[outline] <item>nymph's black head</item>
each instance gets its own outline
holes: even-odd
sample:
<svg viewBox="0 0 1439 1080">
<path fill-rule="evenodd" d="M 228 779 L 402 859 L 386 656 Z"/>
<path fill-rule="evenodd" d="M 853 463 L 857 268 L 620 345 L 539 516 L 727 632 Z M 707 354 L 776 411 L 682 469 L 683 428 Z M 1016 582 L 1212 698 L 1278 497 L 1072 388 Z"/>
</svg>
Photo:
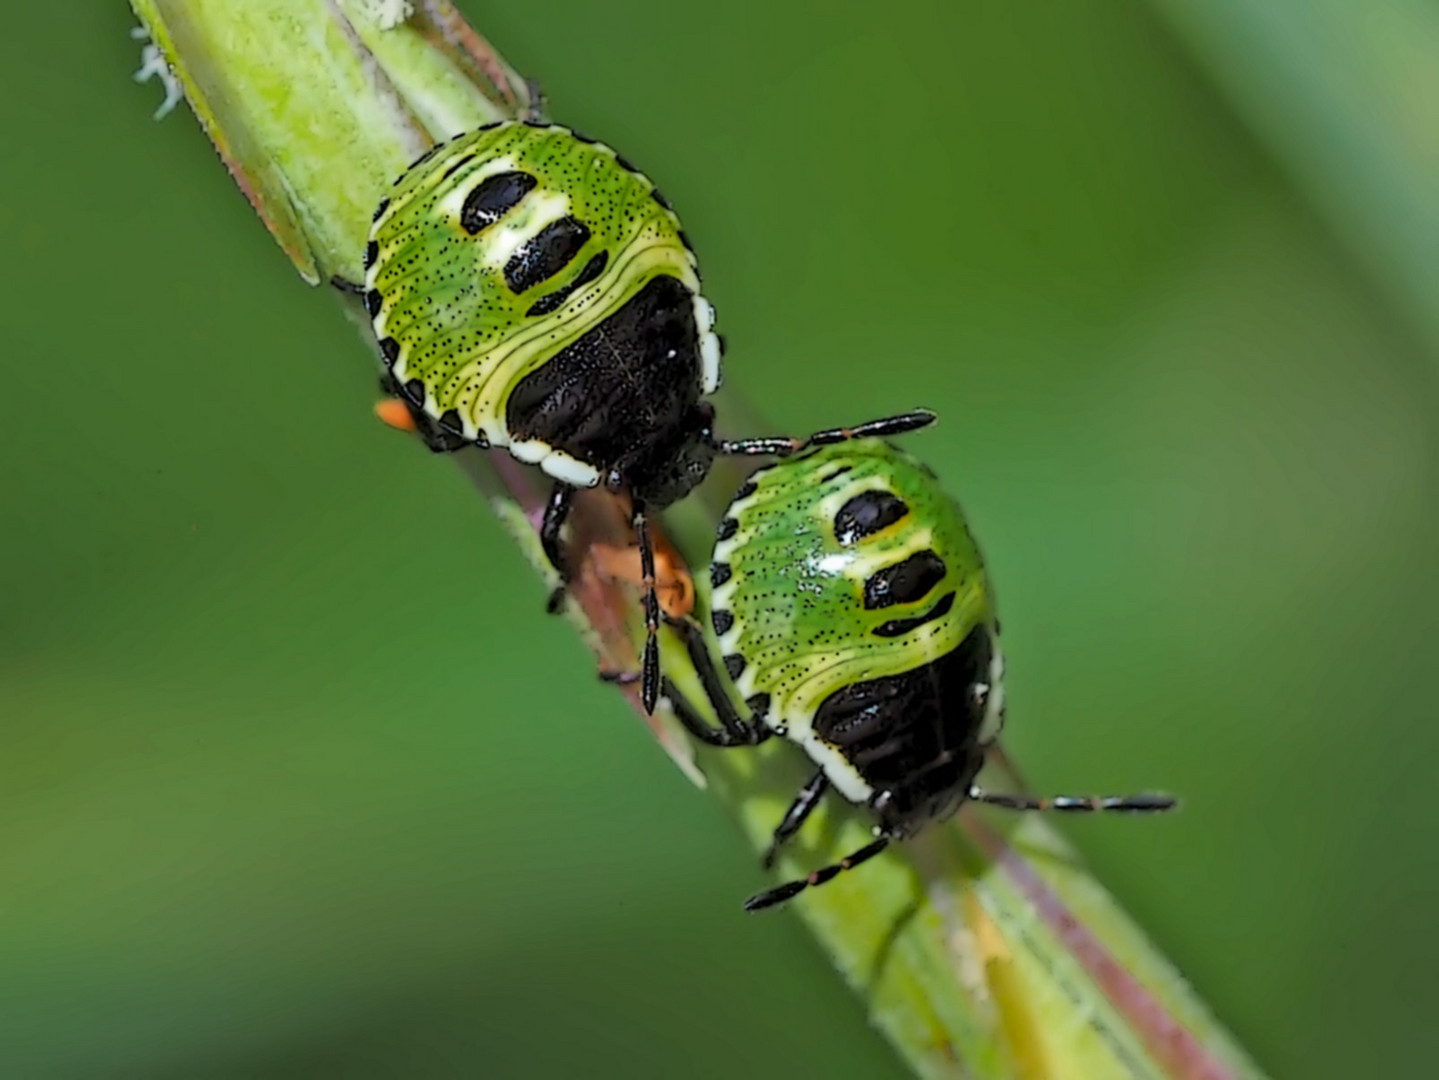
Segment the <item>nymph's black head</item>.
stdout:
<svg viewBox="0 0 1439 1080">
<path fill-rule="evenodd" d="M 694 404 L 663 438 L 646 447 L 623 471 L 634 497 L 657 507 L 664 507 L 682 498 L 702 482 L 708 474 L 718 449 L 713 436 L 714 409 L 704 401 Z"/>
</svg>

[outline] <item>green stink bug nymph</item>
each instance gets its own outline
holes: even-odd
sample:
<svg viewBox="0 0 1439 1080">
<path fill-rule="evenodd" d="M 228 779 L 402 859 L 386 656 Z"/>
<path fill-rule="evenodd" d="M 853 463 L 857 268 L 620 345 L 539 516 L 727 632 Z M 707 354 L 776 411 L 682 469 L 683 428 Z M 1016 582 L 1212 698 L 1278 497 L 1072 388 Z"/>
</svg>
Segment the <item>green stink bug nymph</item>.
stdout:
<svg viewBox="0 0 1439 1080">
<path fill-rule="evenodd" d="M 705 477 L 716 454 L 789 454 L 810 442 L 843 437 L 842 431 L 822 432 L 805 442 L 788 438 L 724 441 L 714 437 L 712 407 L 704 400 L 720 383 L 721 346 L 712 305 L 701 295 L 697 262 L 675 215 L 653 183 L 607 146 L 540 121 L 507 121 L 480 128 L 437 147 L 409 168 L 377 210 L 365 256 L 364 300 L 394 389 L 404 397 L 432 448 L 444 450 L 468 444 L 505 448 L 521 461 L 537 465 L 556 481 L 540 533 L 547 555 L 564 578 L 567 568 L 560 536 L 576 488 L 600 485 L 629 492 L 647 581 L 653 578 L 646 513 L 683 497 Z M 651 586 L 644 599 L 650 636 L 645 649 L 645 706 L 652 710 L 658 689 L 657 608 Z M 862 430 L 883 436 L 930 423 L 931 413 L 916 412 L 865 425 Z"/>
<path fill-rule="evenodd" d="M 685 621 L 685 643 L 721 727 L 709 726 L 667 679 L 662 687 L 685 726 L 699 739 L 718 747 L 750 746 L 776 734 L 800 746 L 817 770 L 777 827 L 766 865 L 828 790 L 874 812 L 875 840 L 840 862 L 750 898 L 749 911 L 771 906 L 836 876 L 973 800 L 1012 809 L 1159 811 L 1175 805 L 1168 795 L 1041 799 L 982 791 L 973 783 L 1002 725 L 1004 665 L 992 591 L 980 553 L 959 507 L 922 463 L 877 439 L 860 439 L 817 448 L 759 470 L 738 491 L 720 524 L 711 567 L 711 620 L 720 659 L 717 665 L 698 625 Z"/>
</svg>

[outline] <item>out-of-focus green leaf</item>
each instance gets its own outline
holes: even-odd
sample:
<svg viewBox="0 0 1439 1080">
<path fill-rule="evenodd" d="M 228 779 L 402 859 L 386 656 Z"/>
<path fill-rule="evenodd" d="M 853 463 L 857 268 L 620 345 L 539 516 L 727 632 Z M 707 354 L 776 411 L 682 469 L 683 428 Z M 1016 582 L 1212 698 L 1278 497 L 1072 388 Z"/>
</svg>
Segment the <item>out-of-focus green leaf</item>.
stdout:
<svg viewBox="0 0 1439 1080">
<path fill-rule="evenodd" d="M 1232 101 L 1328 221 L 1425 334 L 1435 354 L 1439 355 L 1439 162 L 1439 5 L 1419 0 L 1154 0 Z"/>
</svg>

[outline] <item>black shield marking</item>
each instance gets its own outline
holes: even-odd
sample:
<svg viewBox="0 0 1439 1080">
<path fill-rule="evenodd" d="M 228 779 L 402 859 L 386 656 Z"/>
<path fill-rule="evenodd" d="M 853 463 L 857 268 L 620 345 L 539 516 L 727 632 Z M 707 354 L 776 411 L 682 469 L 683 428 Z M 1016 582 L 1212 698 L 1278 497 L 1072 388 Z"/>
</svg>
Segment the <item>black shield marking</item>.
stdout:
<svg viewBox="0 0 1439 1080">
<path fill-rule="evenodd" d="M 461 227 L 472 235 L 495 223 L 518 204 L 539 183 L 535 177 L 523 172 L 511 171 L 488 176 L 473 188 L 465 199 L 460 216 Z"/>
<path fill-rule="evenodd" d="M 617 467 L 624 473 L 649 454 L 665 461 L 691 433 L 700 392 L 701 369 L 692 293 L 676 278 L 663 274 L 650 280 L 638 293 L 577 340 L 560 350 L 515 385 L 506 407 L 506 423 L 516 439 L 538 439 L 606 472 Z"/>
<path fill-rule="evenodd" d="M 813 722 L 814 732 L 842 754 L 883 798 L 875 803 L 883 825 L 902 835 L 951 812 L 962 803 L 984 757 L 977 740 L 986 714 L 974 688 L 988 681 L 993 646 L 986 628 L 980 625 L 948 654 L 901 674 L 851 684 L 830 695 L 817 710 Z"/>
</svg>

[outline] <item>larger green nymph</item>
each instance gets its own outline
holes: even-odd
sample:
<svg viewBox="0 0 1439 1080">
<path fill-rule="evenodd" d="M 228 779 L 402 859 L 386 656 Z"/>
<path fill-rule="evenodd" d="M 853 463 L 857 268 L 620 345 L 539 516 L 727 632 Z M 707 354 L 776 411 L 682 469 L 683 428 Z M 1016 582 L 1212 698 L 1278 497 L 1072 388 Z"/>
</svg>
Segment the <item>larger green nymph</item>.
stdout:
<svg viewBox="0 0 1439 1080">
<path fill-rule="evenodd" d="M 712 305 L 702 296 L 695 256 L 669 204 L 652 182 L 612 149 L 560 126 L 531 120 L 493 123 L 438 146 L 411 166 L 377 210 L 364 258 L 366 278 L 360 287 L 387 370 L 387 386 L 406 400 L 416 427 L 435 450 L 501 446 L 555 480 L 540 532 L 545 552 L 564 579 L 569 569 L 560 538 L 575 489 L 600 485 L 629 492 L 647 586 L 644 603 L 649 634 L 644 661 L 644 703 L 652 710 L 658 689 L 657 612 L 646 511 L 679 500 L 704 479 L 716 454 L 790 454 L 809 442 L 845 437 L 846 431 L 821 432 L 807 441 L 786 438 L 726 441 L 714 437 L 712 408 L 705 400 L 721 383 L 721 346 Z M 888 435 L 930 423 L 932 414 L 918 411 L 861 426 L 861 430 Z"/>
</svg>

